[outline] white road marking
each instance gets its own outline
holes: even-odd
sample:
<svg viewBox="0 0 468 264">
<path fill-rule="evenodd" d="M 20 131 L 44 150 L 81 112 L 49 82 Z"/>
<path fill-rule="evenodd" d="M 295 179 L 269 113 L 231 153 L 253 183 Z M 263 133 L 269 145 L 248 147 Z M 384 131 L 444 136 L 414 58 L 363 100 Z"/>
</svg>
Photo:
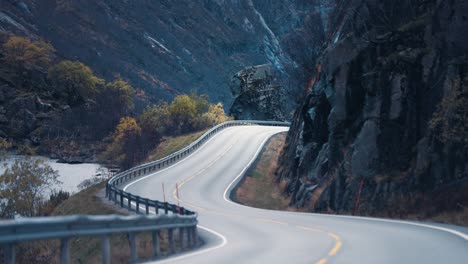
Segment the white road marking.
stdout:
<svg viewBox="0 0 468 264">
<path fill-rule="evenodd" d="M 148 263 L 167 263 L 176 261 L 191 257 L 202 254 L 224 247 L 228 242 L 225 236 L 209 228 L 202 226 L 198 225 L 197 227 L 202 229 L 215 235 L 221 238 L 222 242 L 219 244 L 205 249 L 194 251 L 190 253 L 185 254 L 178 256 L 166 258 L 167 259 L 158 260 L 150 262 L 145 262 Z"/>
<path fill-rule="evenodd" d="M 396 223 L 401 224 L 410 225 L 427 228 L 447 232 L 457 236 L 463 239 L 468 241 L 468 235 L 462 232 L 452 229 L 428 224 L 418 223 L 405 221 L 386 219 L 378 218 L 364 217 L 360 217 L 341 215 L 331 215 L 311 214 L 313 215 L 330 217 L 341 218 L 359 220 L 364 220 L 380 222 L 392 223 Z"/>
<path fill-rule="evenodd" d="M 234 202 L 228 198 L 227 199 L 227 194 L 230 190 L 231 192 L 231 187 L 236 183 L 240 177 L 244 176 L 245 172 L 249 169 L 252 164 L 257 158 L 259 154 L 263 148 L 266 142 L 274 135 L 283 132 L 288 131 L 287 130 L 283 131 L 279 131 L 275 133 L 271 134 L 268 135 L 263 141 L 260 145 L 256 152 L 253 156 L 249 162 L 236 177 L 226 188 L 223 194 L 223 198 L 226 202 L 239 206 L 245 206 Z M 263 210 L 265 209 L 261 209 L 259 210 Z"/>
</svg>

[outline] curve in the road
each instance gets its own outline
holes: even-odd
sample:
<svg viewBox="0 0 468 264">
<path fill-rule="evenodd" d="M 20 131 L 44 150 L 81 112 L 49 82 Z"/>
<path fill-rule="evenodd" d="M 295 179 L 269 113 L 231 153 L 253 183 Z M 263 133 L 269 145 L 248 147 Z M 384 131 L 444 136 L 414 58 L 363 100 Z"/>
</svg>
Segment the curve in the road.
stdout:
<svg viewBox="0 0 468 264">
<path fill-rule="evenodd" d="M 201 225 L 200 235 L 206 243 L 200 250 L 165 260 L 162 262 L 188 263 L 319 263 L 465 263 L 468 258 L 468 239 L 464 232 L 455 230 L 453 226 L 438 226 L 420 223 L 380 219 L 310 214 L 306 213 L 273 211 L 248 207 L 232 202 L 229 198 L 229 194 L 259 153 L 267 139 L 286 128 L 255 126 L 225 128 L 194 153 L 174 165 L 133 182 L 124 187 L 126 191 L 148 198 L 162 200 L 160 187 L 163 182 L 168 190 L 174 191 L 178 183 L 181 196 L 179 200 L 175 195 L 168 197 L 171 202 L 179 202 L 184 206 L 198 211 Z"/>
</svg>

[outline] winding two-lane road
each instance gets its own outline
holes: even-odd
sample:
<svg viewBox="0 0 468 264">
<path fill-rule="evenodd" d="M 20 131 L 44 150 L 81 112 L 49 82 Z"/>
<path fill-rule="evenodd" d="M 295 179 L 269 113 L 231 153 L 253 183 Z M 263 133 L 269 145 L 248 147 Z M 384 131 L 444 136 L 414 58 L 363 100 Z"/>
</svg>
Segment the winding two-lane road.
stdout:
<svg viewBox="0 0 468 264">
<path fill-rule="evenodd" d="M 162 183 L 166 184 L 166 201 L 177 203 L 175 192 L 178 183 L 181 206 L 197 211 L 199 215 L 199 234 L 206 243 L 198 250 L 157 262 L 184 263 L 317 263 L 457 263 L 464 264 L 468 263 L 468 239 L 467 230 L 457 227 L 362 218 L 264 210 L 240 205 L 229 200 L 229 193 L 258 154 L 266 141 L 275 134 L 288 128 L 261 126 L 238 126 L 224 129 L 216 135 L 197 151 L 179 162 L 165 169 L 139 179 L 126 185 L 124 189 L 134 194 L 152 199 L 163 200 Z"/>
</svg>

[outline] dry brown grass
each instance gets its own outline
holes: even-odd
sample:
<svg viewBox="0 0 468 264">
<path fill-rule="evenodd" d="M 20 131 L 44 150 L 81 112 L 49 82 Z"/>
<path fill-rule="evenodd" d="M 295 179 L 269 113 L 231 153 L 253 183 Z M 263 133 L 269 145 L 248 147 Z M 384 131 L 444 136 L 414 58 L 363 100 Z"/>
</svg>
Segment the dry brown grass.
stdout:
<svg viewBox="0 0 468 264">
<path fill-rule="evenodd" d="M 449 224 L 452 224 L 464 226 L 468 226 L 468 207 L 467 209 L 466 207 L 459 211 L 447 212 L 445 212 L 437 215 L 426 220 L 437 222 Z"/>
<path fill-rule="evenodd" d="M 196 132 L 188 134 L 175 137 L 164 137 L 161 141 L 159 145 L 151 152 L 146 161 L 152 161 L 157 160 L 175 152 L 187 146 L 191 143 L 197 139 L 208 130 L 204 130 L 202 131 Z"/>
<path fill-rule="evenodd" d="M 285 186 L 285 183 L 278 183 L 275 174 L 278 164 L 278 160 L 280 153 L 284 146 L 286 135 L 286 133 L 282 133 L 272 137 L 265 147 L 256 163 L 253 166 L 251 170 L 239 185 L 236 190 L 235 199 L 239 202 L 246 205 L 254 207 L 267 209 L 295 211 L 297 209 L 289 207 L 289 198 L 282 194 Z"/>
<path fill-rule="evenodd" d="M 444 186 L 439 186 L 439 188 L 433 191 L 424 193 L 420 192 L 414 192 L 409 196 L 402 196 L 389 204 L 389 206 L 384 210 L 375 214 L 374 216 L 389 218 L 414 220 L 421 221 L 427 221 L 458 225 L 464 226 L 468 226 L 468 208 L 467 204 L 468 198 L 468 183 L 465 181 L 460 181 L 455 184 L 448 184 Z"/>
</svg>

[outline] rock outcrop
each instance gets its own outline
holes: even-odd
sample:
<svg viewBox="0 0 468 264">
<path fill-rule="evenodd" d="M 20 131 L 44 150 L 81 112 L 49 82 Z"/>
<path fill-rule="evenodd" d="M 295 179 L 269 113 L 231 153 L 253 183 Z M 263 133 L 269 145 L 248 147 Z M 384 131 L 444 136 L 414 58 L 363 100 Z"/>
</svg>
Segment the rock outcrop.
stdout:
<svg viewBox="0 0 468 264">
<path fill-rule="evenodd" d="M 285 99 L 284 90 L 279 83 L 277 73 L 271 64 L 266 64 L 252 67 L 249 67 L 244 70 L 237 73 L 232 79 L 230 87 L 235 100 L 230 110 L 230 114 L 236 119 L 249 120 L 285 120 L 287 115 L 284 108 L 288 104 L 283 101 Z"/>
<path fill-rule="evenodd" d="M 468 126 L 468 37 L 464 32 L 468 26 L 468 3 L 462 0 L 446 1 L 434 1 L 353 0 L 338 3 L 330 19 L 328 39 L 321 55 L 301 106 L 296 109 L 278 173 L 279 179 L 287 182 L 286 193 L 291 196 L 291 205 L 305 206 L 316 212 L 353 213 L 360 186 L 362 182 L 361 203 L 358 209 L 359 214 L 400 216 L 415 213 L 433 215 L 443 210 L 455 210 L 468 201 Z"/>
</svg>

